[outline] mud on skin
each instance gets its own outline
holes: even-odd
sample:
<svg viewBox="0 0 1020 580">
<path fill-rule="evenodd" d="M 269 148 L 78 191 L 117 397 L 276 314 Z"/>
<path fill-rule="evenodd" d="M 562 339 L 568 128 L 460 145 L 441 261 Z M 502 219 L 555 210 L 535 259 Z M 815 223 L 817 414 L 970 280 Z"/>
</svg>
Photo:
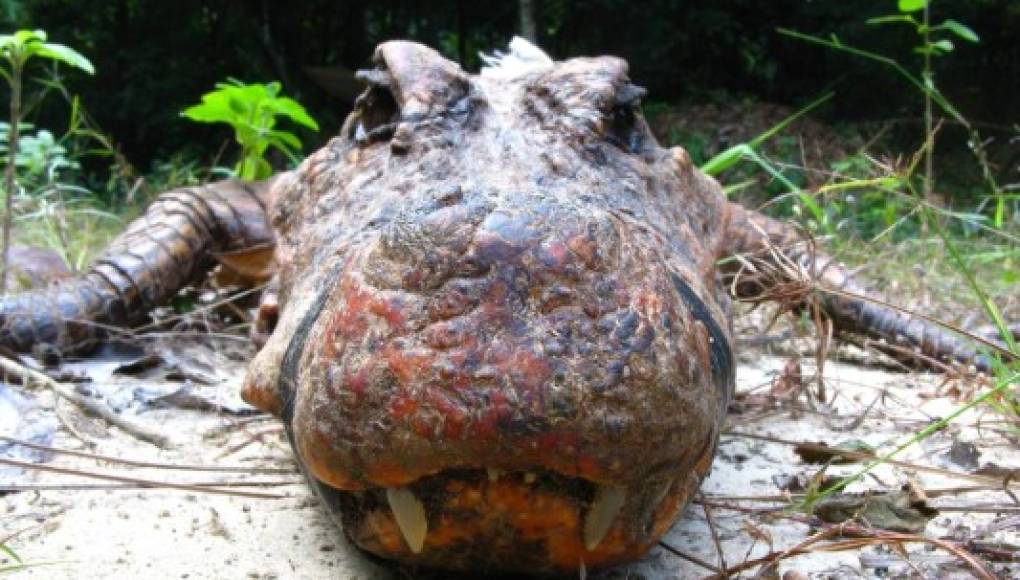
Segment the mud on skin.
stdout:
<svg viewBox="0 0 1020 580">
<path fill-rule="evenodd" d="M 0 343 L 19 349 L 80 350 L 103 338 L 101 328 L 87 323 L 129 324 L 208 268 L 214 253 L 275 246 L 276 275 L 265 292 L 256 327 L 261 350 L 249 368 L 243 393 L 249 402 L 282 418 L 298 459 L 329 512 L 356 544 L 374 554 L 407 564 L 446 569 L 540 573 L 575 572 L 639 558 L 667 531 L 708 472 L 734 382 L 727 290 L 747 296 L 766 289 L 717 263 L 736 252 L 774 259 L 773 246 L 823 285 L 867 295 L 841 265 L 801 244 L 792 228 L 727 202 L 717 182 L 696 171 L 683 148 L 660 149 L 639 113 L 642 90 L 630 82 L 625 61 L 610 57 L 554 61 L 517 39 L 509 56 L 473 76 L 425 46 L 396 40 L 377 47 L 374 69 L 359 74 L 368 86 L 338 136 L 293 171 L 261 184 L 224 183 L 167 193 L 81 278 L 43 292 L 9 297 L 0 302 Z M 936 327 L 860 299 L 826 293 L 819 298 L 839 330 L 885 339 L 936 359 L 987 365 L 970 347 Z"/>
</svg>

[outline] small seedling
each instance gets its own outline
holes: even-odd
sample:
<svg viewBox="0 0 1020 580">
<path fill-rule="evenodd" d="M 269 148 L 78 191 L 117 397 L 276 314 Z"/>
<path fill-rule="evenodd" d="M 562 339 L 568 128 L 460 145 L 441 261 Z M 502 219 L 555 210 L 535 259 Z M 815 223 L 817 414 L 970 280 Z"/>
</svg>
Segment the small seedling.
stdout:
<svg viewBox="0 0 1020 580">
<path fill-rule="evenodd" d="M 935 105 L 967 130 L 970 135 L 968 143 L 982 170 L 983 177 L 996 203 L 993 219 L 996 228 L 1002 229 L 1005 225 L 1007 197 L 995 178 L 985 150 L 985 143 L 977 129 L 948 99 L 935 84 L 932 57 L 945 55 L 954 50 L 953 37 L 969 42 L 979 42 L 979 37 L 971 28 L 957 21 L 948 19 L 937 25 L 931 25 L 929 19 L 931 0 L 897 0 L 898 13 L 870 19 L 868 25 L 901 24 L 912 26 L 920 37 L 920 42 L 913 50 L 925 58 L 919 75 L 913 74 L 897 60 L 891 57 L 845 44 L 835 34 L 826 38 L 783 28 L 776 29 L 782 35 L 876 62 L 891 68 L 920 92 L 924 96 L 925 144 L 925 157 L 924 190 L 926 199 L 931 200 L 935 184 L 934 179 L 933 147 L 936 131 L 933 109 Z M 917 12 L 922 12 L 920 20 L 915 16 Z"/>
<path fill-rule="evenodd" d="M 11 94 L 7 165 L 5 176 L 5 212 L 3 226 L 2 253 L 2 271 L 0 271 L 0 293 L 6 293 L 8 280 L 8 252 L 11 236 L 13 203 L 16 185 L 15 167 L 19 154 L 19 137 L 22 106 L 23 73 L 27 64 L 34 58 L 38 58 L 66 64 L 90 74 L 95 73 L 92 64 L 83 56 L 74 50 L 63 45 L 47 42 L 47 34 L 41 30 L 20 30 L 11 35 L 0 35 L 0 54 L 7 67 L 0 67 L 0 73 L 10 86 Z"/>
<path fill-rule="evenodd" d="M 891 25 L 904 24 L 914 28 L 920 40 L 920 44 L 914 47 L 914 52 L 923 56 L 923 67 L 921 71 L 921 78 L 923 82 L 925 134 L 926 141 L 934 139 L 932 104 L 932 96 L 935 91 L 934 71 L 931 58 L 944 55 L 954 50 L 954 44 L 948 36 L 953 35 L 966 41 L 976 43 L 980 40 L 977 34 L 967 26 L 955 20 L 947 19 L 938 25 L 932 26 L 929 21 L 929 0 L 898 0 L 899 13 L 868 19 L 867 25 Z M 934 147 L 926 147 L 924 189 L 925 199 L 932 200 L 934 191 L 934 164 L 933 157 Z M 920 21 L 914 16 L 918 12 L 922 13 Z"/>
<path fill-rule="evenodd" d="M 264 179 L 272 175 L 272 169 L 265 156 L 270 147 L 280 151 L 295 163 L 302 144 L 296 135 L 291 132 L 275 129 L 277 117 L 282 116 L 313 131 L 318 131 L 318 124 L 297 101 L 287 97 L 280 96 L 281 86 L 279 82 L 244 84 L 234 78 L 225 83 L 216 83 L 216 90 L 202 95 L 202 102 L 183 110 L 181 115 L 194 121 L 206 123 L 227 123 L 234 129 L 236 142 L 241 146 L 240 159 L 235 168 L 237 178 L 248 180 Z"/>
</svg>

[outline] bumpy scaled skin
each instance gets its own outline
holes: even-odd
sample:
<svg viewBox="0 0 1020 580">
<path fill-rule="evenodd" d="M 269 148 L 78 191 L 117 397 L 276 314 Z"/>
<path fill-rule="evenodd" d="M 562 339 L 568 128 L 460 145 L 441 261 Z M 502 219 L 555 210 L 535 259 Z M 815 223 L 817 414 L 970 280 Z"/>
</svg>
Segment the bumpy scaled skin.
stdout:
<svg viewBox="0 0 1020 580">
<path fill-rule="evenodd" d="M 730 332 L 720 288 L 756 294 L 766 281 L 735 280 L 734 261 L 718 272 L 717 261 L 736 252 L 788 259 L 787 276 L 799 268 L 833 288 L 860 291 L 839 263 L 807 251 L 788 227 L 728 203 L 716 182 L 696 171 L 683 149 L 660 149 L 638 111 L 641 90 L 629 83 L 622 59 L 582 57 L 557 64 L 534 55 L 525 67 L 501 66 L 472 77 L 425 46 L 393 41 L 377 48 L 377 68 L 361 75 L 370 84 L 339 136 L 263 193 L 241 194 L 235 185 L 214 184 L 201 193 L 171 193 L 82 280 L 45 294 L 11 298 L 0 304 L 8 346 L 75 345 L 88 326 L 58 321 L 84 319 L 117 324 L 131 321 L 127 313 L 111 315 L 111 304 L 122 301 L 131 313 L 151 305 L 194 274 L 210 250 L 261 245 L 270 237 L 252 200 L 270 200 L 278 271 L 265 300 L 260 328 L 275 327 L 248 371 L 243 392 L 248 401 L 283 418 L 299 461 L 330 512 L 359 546 L 383 557 L 430 567 L 544 573 L 604 566 L 640 557 L 668 529 L 707 473 L 735 379 Z M 828 293 L 819 300 L 839 329 L 898 341 L 936 359 L 970 360 L 974 352 L 938 328 L 859 299 Z M 138 250 L 156 231 L 165 232 L 162 241 Z M 50 312 L 26 316 L 40 302 Z"/>
</svg>

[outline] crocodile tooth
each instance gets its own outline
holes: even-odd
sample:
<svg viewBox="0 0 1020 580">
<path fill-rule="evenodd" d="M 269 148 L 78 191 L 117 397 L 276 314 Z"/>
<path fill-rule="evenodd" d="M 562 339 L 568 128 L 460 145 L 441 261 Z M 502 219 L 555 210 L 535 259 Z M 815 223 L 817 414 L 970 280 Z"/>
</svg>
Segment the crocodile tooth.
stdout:
<svg viewBox="0 0 1020 580">
<path fill-rule="evenodd" d="M 534 483 L 536 481 L 537 477 L 536 473 L 532 472 L 526 472 L 523 477 L 524 482 L 529 485 Z"/>
<path fill-rule="evenodd" d="M 417 554 L 422 552 L 427 532 L 427 520 L 424 506 L 411 490 L 405 487 L 386 489 L 387 499 L 399 529 L 411 551 Z"/>
<path fill-rule="evenodd" d="M 583 540 L 585 547 L 588 551 L 594 550 L 606 536 L 626 500 L 626 494 L 624 488 L 601 485 L 597 489 L 595 495 L 584 522 L 583 531 Z"/>
<path fill-rule="evenodd" d="M 490 468 L 487 469 L 488 480 L 493 483 L 498 481 L 502 474 L 502 470 L 495 468 Z"/>
</svg>

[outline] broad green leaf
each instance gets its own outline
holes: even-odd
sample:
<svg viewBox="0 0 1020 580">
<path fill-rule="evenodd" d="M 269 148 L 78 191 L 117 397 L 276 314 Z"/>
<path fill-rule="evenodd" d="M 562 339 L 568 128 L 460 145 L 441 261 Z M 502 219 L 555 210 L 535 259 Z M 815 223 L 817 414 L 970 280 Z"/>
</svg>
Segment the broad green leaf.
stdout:
<svg viewBox="0 0 1020 580">
<path fill-rule="evenodd" d="M 980 42 L 979 36 L 969 27 L 955 20 L 947 19 L 940 26 L 940 27 L 948 30 L 963 39 L 975 43 Z"/>
<path fill-rule="evenodd" d="M 232 91 L 225 94 L 228 108 L 234 117 L 239 118 L 245 118 L 250 115 L 252 108 L 251 102 L 253 99 L 242 92 Z"/>
<path fill-rule="evenodd" d="M 36 51 L 37 55 L 64 63 L 84 71 L 89 74 L 94 74 L 94 68 L 90 61 L 78 52 L 68 47 L 59 44 L 49 43 L 42 43 Z"/>
<path fill-rule="evenodd" d="M 203 99 L 202 103 L 190 107 L 181 112 L 181 115 L 195 121 L 208 123 L 227 122 L 233 117 L 229 108 L 225 102 L 219 99 Z"/>
<path fill-rule="evenodd" d="M 236 141 L 246 148 L 255 148 L 260 140 L 260 136 L 257 130 L 245 125 L 240 124 L 234 125 Z"/>
<path fill-rule="evenodd" d="M 22 45 L 32 42 L 44 42 L 48 39 L 44 30 L 32 30 L 22 29 L 14 33 L 14 39 L 17 44 Z"/>
<path fill-rule="evenodd" d="M 907 13 L 919 11 L 925 8 L 927 4 L 927 0 L 898 0 L 898 8 L 900 12 Z"/>
<path fill-rule="evenodd" d="M 950 52 L 954 49 L 954 45 L 950 40 L 946 39 L 942 39 L 930 44 L 932 47 L 941 52 L 946 53 Z"/>
<path fill-rule="evenodd" d="M 241 159 L 234 170 L 241 179 L 254 179 L 267 177 L 272 171 L 264 156 L 270 146 L 281 151 L 292 161 L 296 160 L 293 151 L 301 149 L 301 141 L 293 133 L 274 129 L 278 117 L 284 117 L 300 125 L 317 130 L 318 126 L 301 105 L 292 99 L 278 96 L 283 86 L 278 82 L 245 84 L 237 79 L 230 78 L 225 82 L 217 83 L 214 90 L 202 96 L 202 102 L 181 112 L 182 116 L 201 122 L 223 122 L 231 125 L 237 142 L 241 147 Z"/>
<path fill-rule="evenodd" d="M 302 145 L 300 140 L 292 133 L 284 131 L 272 131 L 268 134 L 270 138 L 283 143 L 284 145 L 293 149 L 300 149 Z"/>
<path fill-rule="evenodd" d="M 318 124 L 297 101 L 287 97 L 279 97 L 271 101 L 271 106 L 275 112 L 286 116 L 298 123 L 315 131 L 319 130 Z"/>
</svg>

